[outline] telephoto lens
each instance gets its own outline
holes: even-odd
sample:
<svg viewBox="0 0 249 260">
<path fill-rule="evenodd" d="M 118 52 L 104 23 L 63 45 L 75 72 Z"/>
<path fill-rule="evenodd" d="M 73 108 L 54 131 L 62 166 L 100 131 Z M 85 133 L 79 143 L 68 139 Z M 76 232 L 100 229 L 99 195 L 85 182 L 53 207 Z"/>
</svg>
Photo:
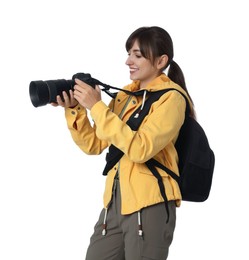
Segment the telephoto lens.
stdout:
<svg viewBox="0 0 249 260">
<path fill-rule="evenodd" d="M 92 86 L 93 88 L 98 82 L 98 81 L 92 78 L 90 74 L 86 73 L 78 73 L 74 75 L 73 74 L 72 80 L 67 80 L 63 79 L 53 80 L 44 81 L 40 80 L 36 81 L 31 81 L 29 87 L 29 92 L 31 101 L 34 107 L 37 107 L 44 106 L 53 102 L 57 103 L 56 102 L 56 98 L 59 94 L 60 95 L 63 101 L 62 91 L 66 91 L 69 96 L 69 89 L 73 90 L 73 88 L 75 84 L 75 78 L 77 78 Z"/>
<path fill-rule="evenodd" d="M 58 94 L 59 95 L 63 98 L 62 96 L 62 92 L 65 91 L 68 93 L 71 88 L 73 91 L 73 87 L 75 84 L 73 80 L 57 79 L 59 80 L 38 81 L 31 81 L 29 87 L 29 92 L 31 101 L 34 107 L 38 107 L 46 105 L 53 102 L 56 102 L 56 98 Z"/>
</svg>

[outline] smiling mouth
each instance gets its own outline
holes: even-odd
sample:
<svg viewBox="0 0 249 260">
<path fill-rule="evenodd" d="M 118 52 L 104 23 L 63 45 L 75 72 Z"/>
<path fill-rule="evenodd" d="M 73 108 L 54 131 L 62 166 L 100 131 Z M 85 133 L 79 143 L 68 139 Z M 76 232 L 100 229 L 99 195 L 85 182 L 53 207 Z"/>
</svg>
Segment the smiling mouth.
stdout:
<svg viewBox="0 0 249 260">
<path fill-rule="evenodd" d="M 135 72 L 139 70 L 136 68 L 130 68 L 130 73 L 134 73 Z"/>
</svg>

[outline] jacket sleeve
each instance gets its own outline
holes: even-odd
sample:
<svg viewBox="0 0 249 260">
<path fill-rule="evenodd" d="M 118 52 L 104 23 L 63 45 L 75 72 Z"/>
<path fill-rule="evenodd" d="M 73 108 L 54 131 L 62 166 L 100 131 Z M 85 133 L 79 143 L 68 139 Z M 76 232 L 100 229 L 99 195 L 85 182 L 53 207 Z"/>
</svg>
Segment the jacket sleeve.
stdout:
<svg viewBox="0 0 249 260">
<path fill-rule="evenodd" d="M 65 111 L 65 115 L 67 122 L 68 129 L 69 129 L 72 137 L 74 141 L 79 147 L 79 148 L 87 154 L 94 155 L 100 154 L 107 146 L 109 144 L 104 140 L 99 139 L 96 135 L 96 129 L 93 121 L 92 124 L 89 120 L 86 109 L 79 105 L 74 108 L 66 108 Z"/>
<path fill-rule="evenodd" d="M 186 103 L 181 94 L 176 91 L 170 91 L 162 96 L 159 100 L 152 104 L 149 113 L 142 123 L 138 131 L 132 131 L 131 128 L 116 115 L 110 111 L 110 109 L 101 101 L 95 104 L 91 111 L 91 115 L 95 122 L 96 126 L 96 134 L 101 140 L 105 140 L 109 143 L 111 143 L 121 150 L 133 162 L 142 163 L 153 157 L 169 144 L 170 142 L 174 142 L 184 121 L 185 115 Z"/>
</svg>

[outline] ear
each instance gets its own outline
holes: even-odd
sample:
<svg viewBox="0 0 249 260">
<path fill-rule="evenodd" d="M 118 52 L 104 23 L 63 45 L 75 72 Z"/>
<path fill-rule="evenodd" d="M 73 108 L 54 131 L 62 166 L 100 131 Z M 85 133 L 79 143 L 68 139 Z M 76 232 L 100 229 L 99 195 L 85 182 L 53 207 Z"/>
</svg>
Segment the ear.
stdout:
<svg viewBox="0 0 249 260">
<path fill-rule="evenodd" d="M 168 57 L 165 53 L 164 55 L 160 56 L 157 61 L 157 69 L 159 69 L 159 70 L 165 67 L 168 61 Z"/>
</svg>

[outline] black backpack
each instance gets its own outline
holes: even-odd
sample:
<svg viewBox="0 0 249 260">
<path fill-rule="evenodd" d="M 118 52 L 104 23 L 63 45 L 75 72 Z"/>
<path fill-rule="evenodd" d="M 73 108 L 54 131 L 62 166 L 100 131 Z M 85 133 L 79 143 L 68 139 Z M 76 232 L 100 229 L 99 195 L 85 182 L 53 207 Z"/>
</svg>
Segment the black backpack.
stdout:
<svg viewBox="0 0 249 260">
<path fill-rule="evenodd" d="M 182 196 L 182 200 L 186 201 L 201 202 L 205 201 L 209 196 L 212 183 L 213 174 L 215 161 L 215 157 L 213 152 L 209 145 L 207 137 L 201 125 L 193 118 L 189 114 L 190 108 L 188 100 L 185 95 L 176 89 L 171 88 L 149 93 L 151 94 L 146 101 L 142 110 L 140 107 L 131 115 L 127 123 L 131 128 L 133 130 L 137 130 L 150 109 L 152 103 L 159 99 L 161 95 L 169 91 L 176 90 L 185 98 L 187 106 L 186 107 L 185 120 L 180 130 L 175 146 L 178 153 L 179 160 L 179 164 L 178 164 L 180 176 L 177 175 L 172 171 L 154 159 L 152 158 L 145 163 L 150 170 L 157 179 L 161 194 L 165 202 L 167 213 L 168 211 L 167 199 L 161 175 L 158 173 L 157 168 L 163 169 L 168 174 L 178 182 Z M 107 163 L 103 172 L 103 175 L 107 175 L 108 171 L 120 160 L 124 153 L 113 145 L 110 145 L 106 158 Z"/>
</svg>

